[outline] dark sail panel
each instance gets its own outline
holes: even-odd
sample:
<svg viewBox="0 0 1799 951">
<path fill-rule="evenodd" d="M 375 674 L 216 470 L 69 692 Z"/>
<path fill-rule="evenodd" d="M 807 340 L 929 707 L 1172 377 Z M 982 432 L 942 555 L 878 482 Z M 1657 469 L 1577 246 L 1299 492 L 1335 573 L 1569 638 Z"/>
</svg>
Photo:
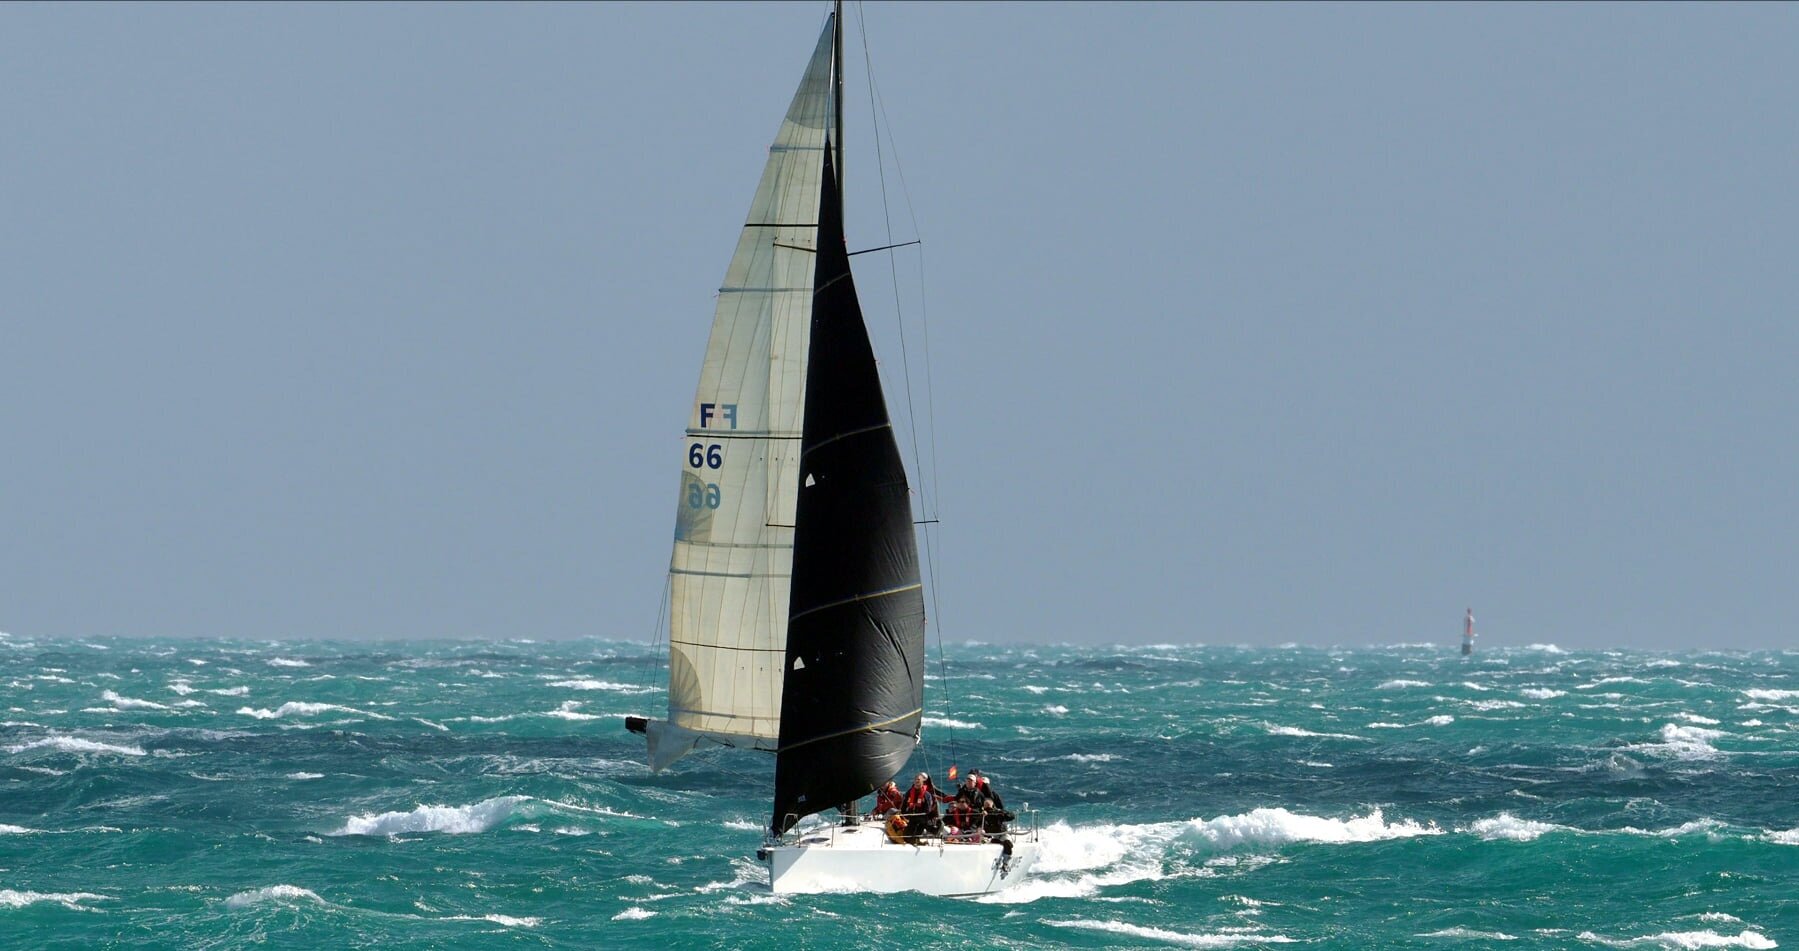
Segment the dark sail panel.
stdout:
<svg viewBox="0 0 1799 951">
<path fill-rule="evenodd" d="M 873 352 L 854 289 L 842 228 L 841 200 L 827 140 L 818 231 L 816 285 L 811 330 L 781 718 L 772 827 L 782 833 L 799 818 L 868 794 L 903 767 L 917 741 L 922 706 L 925 615 L 908 484 L 881 390 Z"/>
</svg>

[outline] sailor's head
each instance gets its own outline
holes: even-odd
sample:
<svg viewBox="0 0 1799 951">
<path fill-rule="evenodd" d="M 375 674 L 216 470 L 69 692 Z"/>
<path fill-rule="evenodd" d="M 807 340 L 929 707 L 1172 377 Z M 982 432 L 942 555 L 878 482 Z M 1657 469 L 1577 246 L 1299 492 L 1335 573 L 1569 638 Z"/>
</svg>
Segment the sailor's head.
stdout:
<svg viewBox="0 0 1799 951">
<path fill-rule="evenodd" d="M 986 786 L 987 778 L 979 769 L 970 771 L 969 777 L 970 781 L 978 785 Z"/>
<path fill-rule="evenodd" d="M 924 772 L 920 772 L 915 776 L 914 783 L 915 786 L 928 786 L 930 782 L 928 774 Z"/>
<path fill-rule="evenodd" d="M 885 783 L 884 789 L 890 791 L 897 791 L 897 784 L 891 779 Z"/>
</svg>

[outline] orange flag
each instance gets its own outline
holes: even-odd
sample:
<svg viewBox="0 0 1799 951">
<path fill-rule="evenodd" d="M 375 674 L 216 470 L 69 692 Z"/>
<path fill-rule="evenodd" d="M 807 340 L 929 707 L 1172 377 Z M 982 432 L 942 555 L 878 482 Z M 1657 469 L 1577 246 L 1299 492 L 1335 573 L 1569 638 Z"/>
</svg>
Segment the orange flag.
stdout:
<svg viewBox="0 0 1799 951">
<path fill-rule="evenodd" d="M 947 776 L 950 781 L 954 781 L 957 777 L 958 773 L 957 766 L 951 765 L 948 771 Z"/>
</svg>

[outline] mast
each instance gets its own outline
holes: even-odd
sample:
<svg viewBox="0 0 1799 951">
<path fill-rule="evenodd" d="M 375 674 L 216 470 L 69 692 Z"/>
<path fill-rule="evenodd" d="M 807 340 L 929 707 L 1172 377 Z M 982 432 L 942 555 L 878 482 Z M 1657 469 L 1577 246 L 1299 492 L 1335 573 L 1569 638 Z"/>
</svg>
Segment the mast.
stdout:
<svg viewBox="0 0 1799 951">
<path fill-rule="evenodd" d="M 834 159 L 837 177 L 836 182 L 840 201 L 844 191 L 843 164 L 843 117 L 844 113 L 843 98 L 843 13 L 842 0 L 834 0 L 833 21 L 833 53 L 832 70 L 833 82 L 832 91 L 834 108 L 831 138 L 834 145 Z"/>
</svg>

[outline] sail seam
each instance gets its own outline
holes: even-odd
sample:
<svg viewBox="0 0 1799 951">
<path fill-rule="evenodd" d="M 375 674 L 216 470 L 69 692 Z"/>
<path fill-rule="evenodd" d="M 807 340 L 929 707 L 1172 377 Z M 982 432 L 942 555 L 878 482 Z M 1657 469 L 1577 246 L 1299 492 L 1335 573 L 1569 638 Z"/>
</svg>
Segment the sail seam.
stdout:
<svg viewBox="0 0 1799 951">
<path fill-rule="evenodd" d="M 791 549 L 791 543 L 781 542 L 727 542 L 697 541 L 689 539 L 680 539 L 684 544 L 694 547 L 729 549 L 776 550 Z M 776 525 L 770 522 L 767 527 L 793 527 L 789 525 Z"/>
<path fill-rule="evenodd" d="M 705 648 L 711 650 L 760 653 L 785 653 L 785 648 L 763 648 L 734 646 L 701 642 L 679 639 L 671 639 L 671 643 L 685 646 Z M 722 716 L 736 716 L 733 714 L 708 714 Z"/>
<path fill-rule="evenodd" d="M 922 714 L 922 707 L 891 719 L 835 732 L 780 746 L 780 752 L 786 753 L 798 748 L 824 741 L 861 733 L 872 732 L 894 725 L 908 718 Z"/>
<path fill-rule="evenodd" d="M 711 439 L 759 439 L 782 440 L 797 440 L 803 438 L 802 434 L 789 431 L 755 431 L 723 432 L 706 429 L 687 429 L 685 435 L 691 437 L 705 437 Z"/>
<path fill-rule="evenodd" d="M 923 585 L 920 581 L 908 585 L 875 592 L 861 594 L 820 605 L 797 612 L 791 612 L 789 616 L 789 622 L 823 610 L 909 591 L 922 589 Z"/>
<path fill-rule="evenodd" d="M 887 422 L 834 435 L 818 442 L 810 447 L 803 450 L 802 457 L 834 442 L 859 435 L 891 428 L 891 423 Z"/>
</svg>

